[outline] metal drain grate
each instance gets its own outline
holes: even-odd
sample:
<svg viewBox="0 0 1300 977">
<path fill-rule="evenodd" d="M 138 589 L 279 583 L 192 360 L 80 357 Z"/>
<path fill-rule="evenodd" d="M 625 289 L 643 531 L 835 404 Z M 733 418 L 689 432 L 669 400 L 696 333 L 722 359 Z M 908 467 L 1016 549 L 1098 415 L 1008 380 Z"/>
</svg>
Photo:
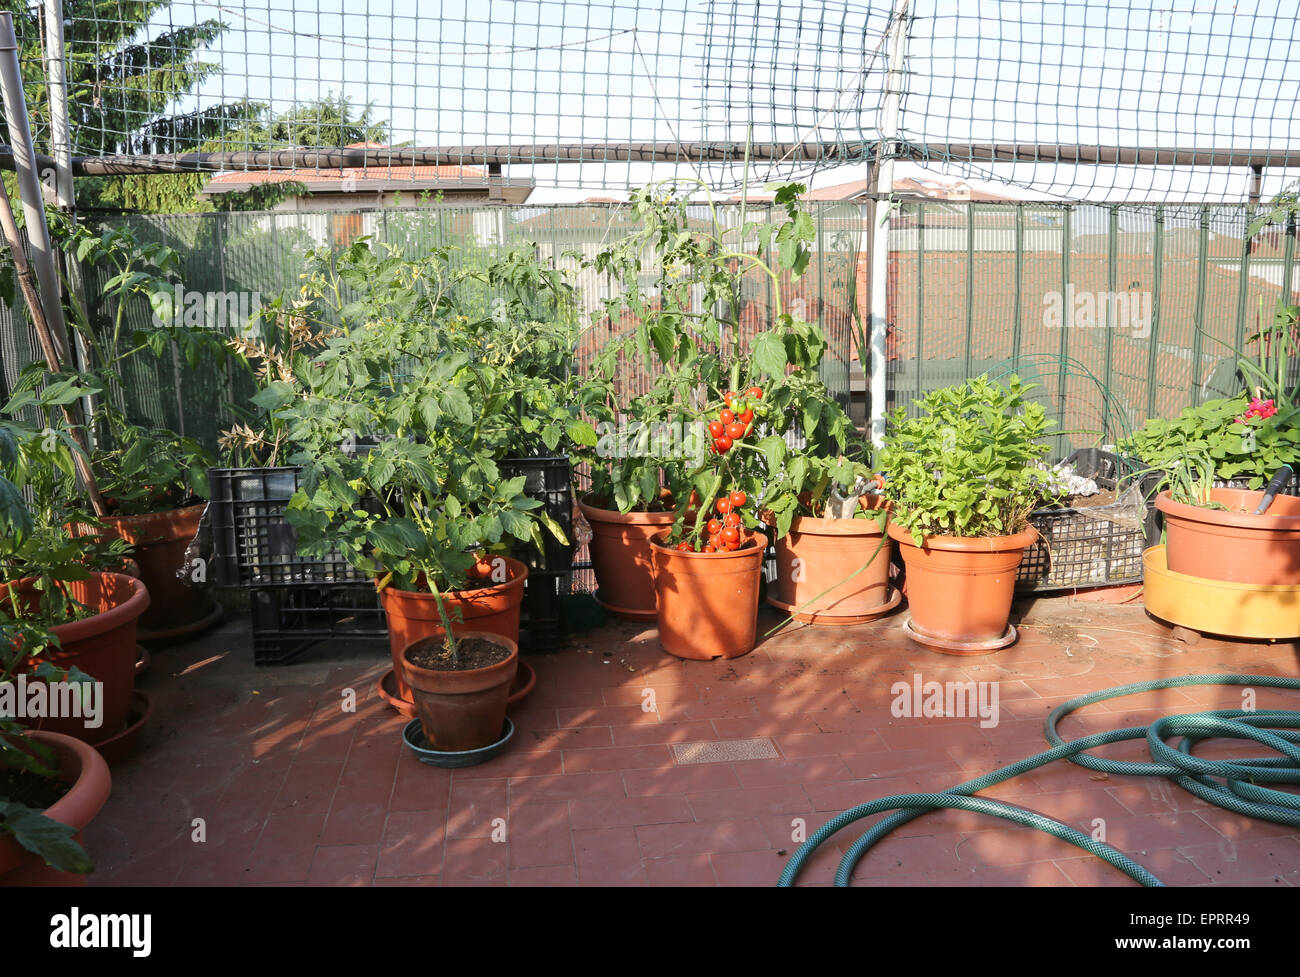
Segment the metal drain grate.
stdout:
<svg viewBox="0 0 1300 977">
<path fill-rule="evenodd" d="M 779 754 L 769 737 L 762 737 L 740 740 L 700 742 L 671 745 L 677 764 L 695 764 L 778 758 Z"/>
</svg>

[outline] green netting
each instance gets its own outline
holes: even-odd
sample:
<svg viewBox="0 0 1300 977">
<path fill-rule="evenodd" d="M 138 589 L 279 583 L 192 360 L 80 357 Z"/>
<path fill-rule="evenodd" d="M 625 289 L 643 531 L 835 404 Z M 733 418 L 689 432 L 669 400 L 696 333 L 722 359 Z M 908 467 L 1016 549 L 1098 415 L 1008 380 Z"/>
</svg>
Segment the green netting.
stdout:
<svg viewBox="0 0 1300 977">
<path fill-rule="evenodd" d="M 1291 0 L 972 0 L 576 0 L 373 0 L 62 0 L 73 148 L 86 200 L 113 205 L 149 199 L 142 186 L 100 186 L 106 156 L 117 166 L 159 172 L 176 154 L 213 153 L 202 165 L 229 173 L 210 189 L 214 196 L 265 188 L 275 168 L 296 162 L 273 151 L 358 148 L 351 157 L 297 155 L 298 176 L 311 183 L 422 181 L 449 192 L 539 188 L 563 200 L 562 189 L 625 188 L 663 175 L 691 174 L 718 188 L 741 184 L 747 142 L 758 180 L 841 168 L 835 178 L 865 177 L 876 152 L 1055 198 L 1190 201 L 1270 196 L 1300 175 L 1300 138 L 1293 129 L 1300 83 L 1293 69 L 1300 12 Z M 2 1 L 16 16 L 38 145 L 50 146 L 41 5 Z M 207 181 L 192 175 L 179 182 L 190 196 Z"/>
</svg>

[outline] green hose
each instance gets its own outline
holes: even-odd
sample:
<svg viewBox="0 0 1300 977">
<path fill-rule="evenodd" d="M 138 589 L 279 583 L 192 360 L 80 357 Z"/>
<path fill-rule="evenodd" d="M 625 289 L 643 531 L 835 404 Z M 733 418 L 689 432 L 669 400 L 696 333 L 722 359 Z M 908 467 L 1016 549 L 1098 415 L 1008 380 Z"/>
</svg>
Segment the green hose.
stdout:
<svg viewBox="0 0 1300 977">
<path fill-rule="evenodd" d="M 788 862 L 777 885 L 790 888 L 807 860 L 826 839 L 859 819 L 890 811 L 896 812 L 873 825 L 844 853 L 835 876 L 835 886 L 848 887 L 853 870 L 870 848 L 896 828 L 932 810 L 946 808 L 988 814 L 1053 835 L 1099 857 L 1145 886 L 1163 886 L 1159 878 L 1118 850 L 1052 818 L 999 801 L 968 796 L 1062 758 L 1105 774 L 1164 777 L 1212 805 L 1254 818 L 1300 828 L 1300 795 L 1259 786 L 1259 782 L 1300 784 L 1300 711 L 1226 710 L 1166 716 L 1145 727 L 1129 727 L 1065 742 L 1055 730 L 1060 720 L 1073 711 L 1093 703 L 1149 691 L 1196 685 L 1257 686 L 1300 690 L 1300 679 L 1246 674 L 1219 674 L 1162 679 L 1115 687 L 1075 698 L 1057 707 L 1045 721 L 1045 736 L 1053 748 L 939 793 L 897 795 L 862 804 L 837 816 L 813 833 Z M 1228 761 L 1207 761 L 1191 755 L 1194 744 L 1209 738 L 1253 740 L 1281 755 Z M 1153 763 L 1107 760 L 1082 752 L 1108 743 L 1145 738 Z M 1166 744 L 1165 738 L 1183 736 L 1176 749 Z"/>
</svg>

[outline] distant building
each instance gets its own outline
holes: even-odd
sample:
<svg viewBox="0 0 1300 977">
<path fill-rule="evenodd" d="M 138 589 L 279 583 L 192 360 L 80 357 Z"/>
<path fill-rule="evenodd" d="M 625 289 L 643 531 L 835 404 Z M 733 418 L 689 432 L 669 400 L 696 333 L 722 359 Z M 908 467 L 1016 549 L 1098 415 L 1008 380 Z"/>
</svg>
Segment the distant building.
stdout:
<svg viewBox="0 0 1300 977">
<path fill-rule="evenodd" d="M 199 196 L 209 199 L 233 192 L 244 192 L 259 186 L 295 182 L 305 184 L 306 193 L 278 202 L 272 209 L 281 211 L 359 210 L 390 207 L 399 202 L 404 205 L 415 205 L 426 194 L 439 195 L 447 203 L 461 205 L 496 203 L 516 205 L 526 202 L 535 187 L 535 182 L 490 176 L 484 169 L 474 167 L 376 164 L 368 167 L 315 168 L 271 171 L 235 171 L 218 174 L 205 185 Z M 345 148 L 385 150 L 389 147 L 373 143 L 357 143 Z"/>
</svg>

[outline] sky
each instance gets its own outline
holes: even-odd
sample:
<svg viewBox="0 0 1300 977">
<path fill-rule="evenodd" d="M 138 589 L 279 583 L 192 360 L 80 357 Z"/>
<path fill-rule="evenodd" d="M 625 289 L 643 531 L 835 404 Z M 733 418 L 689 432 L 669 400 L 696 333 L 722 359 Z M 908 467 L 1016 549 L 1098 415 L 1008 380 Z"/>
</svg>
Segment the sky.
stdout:
<svg viewBox="0 0 1300 977">
<path fill-rule="evenodd" d="M 835 141 L 855 145 L 879 137 L 886 61 L 882 38 L 894 0 L 586 0 L 566 3 L 535 0 L 232 0 L 227 3 L 177 0 L 157 23 L 217 18 L 230 25 L 209 54 L 224 67 L 184 108 L 249 96 L 283 110 L 296 102 L 341 92 L 390 124 L 394 141 L 445 146 L 509 143 L 733 141 Z M 914 0 L 903 70 L 901 134 L 911 142 L 1015 142 L 1300 150 L 1300 136 L 1293 123 L 1300 98 L 1300 10 L 1294 0 L 1075 0 L 1041 3 L 1016 0 Z M 1045 163 L 998 166 L 964 161 L 930 160 L 927 170 L 1008 196 L 1100 200 L 1241 200 L 1250 184 L 1248 171 L 1069 166 Z M 674 169 L 613 162 L 580 166 L 512 167 L 506 175 L 534 178 L 538 203 L 612 195 Z M 859 163 L 815 174 L 814 186 L 862 179 L 867 167 Z M 730 191 L 743 177 L 736 167 L 712 167 L 697 175 Z M 1267 170 L 1265 195 L 1300 177 L 1300 171 Z M 787 165 L 755 169 L 756 180 L 807 174 Z M 899 177 L 917 172 L 915 164 L 901 164 Z"/>
</svg>

